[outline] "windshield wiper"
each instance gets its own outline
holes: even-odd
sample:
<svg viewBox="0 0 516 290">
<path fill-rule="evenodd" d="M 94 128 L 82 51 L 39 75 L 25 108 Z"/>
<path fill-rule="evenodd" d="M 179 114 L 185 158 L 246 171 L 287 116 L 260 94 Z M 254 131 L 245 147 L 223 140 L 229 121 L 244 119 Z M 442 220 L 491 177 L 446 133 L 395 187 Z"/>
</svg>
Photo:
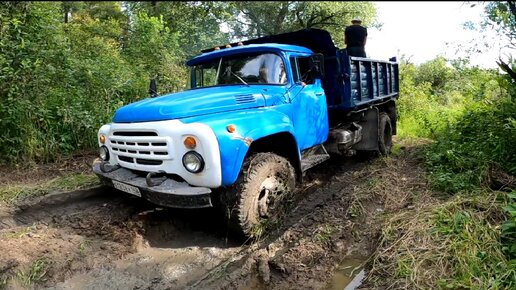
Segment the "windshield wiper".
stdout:
<svg viewBox="0 0 516 290">
<path fill-rule="evenodd" d="M 226 73 L 229 72 L 234 76 L 240 80 L 241 82 L 247 86 L 248 86 L 250 85 L 246 82 L 239 76 L 232 71 L 230 66 L 229 65 L 226 69 Z"/>
</svg>

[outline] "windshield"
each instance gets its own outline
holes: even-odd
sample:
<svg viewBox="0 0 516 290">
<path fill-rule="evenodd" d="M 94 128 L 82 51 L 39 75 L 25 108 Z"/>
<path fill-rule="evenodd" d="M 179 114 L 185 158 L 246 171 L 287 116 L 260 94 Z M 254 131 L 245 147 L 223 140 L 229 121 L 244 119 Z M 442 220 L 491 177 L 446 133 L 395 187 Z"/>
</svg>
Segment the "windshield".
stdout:
<svg viewBox="0 0 516 290">
<path fill-rule="evenodd" d="M 195 78 L 194 87 L 198 88 L 203 87 L 221 85 L 243 84 L 247 85 L 256 84 L 287 84 L 287 79 L 284 64 L 280 56 L 272 53 L 262 53 L 258 54 L 245 54 L 228 56 L 212 60 L 193 67 L 194 72 L 192 76 Z"/>
</svg>

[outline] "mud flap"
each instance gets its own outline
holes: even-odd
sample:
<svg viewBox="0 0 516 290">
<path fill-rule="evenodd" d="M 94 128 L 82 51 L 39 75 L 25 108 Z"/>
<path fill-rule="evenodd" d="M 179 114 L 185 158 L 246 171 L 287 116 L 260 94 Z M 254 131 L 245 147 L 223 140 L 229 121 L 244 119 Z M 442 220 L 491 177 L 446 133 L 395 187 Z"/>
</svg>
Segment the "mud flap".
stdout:
<svg viewBox="0 0 516 290">
<path fill-rule="evenodd" d="M 379 111 L 377 107 L 372 108 L 367 110 L 359 122 L 359 125 L 362 126 L 362 140 L 353 146 L 353 149 L 360 151 L 378 151 L 379 149 L 378 139 L 379 133 Z"/>
</svg>

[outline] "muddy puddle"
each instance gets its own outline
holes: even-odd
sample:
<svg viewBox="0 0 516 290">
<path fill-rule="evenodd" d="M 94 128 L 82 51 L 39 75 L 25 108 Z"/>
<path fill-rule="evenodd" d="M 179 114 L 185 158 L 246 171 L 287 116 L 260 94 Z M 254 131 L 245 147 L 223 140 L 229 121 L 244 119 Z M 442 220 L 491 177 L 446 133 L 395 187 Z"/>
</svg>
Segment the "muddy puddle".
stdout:
<svg viewBox="0 0 516 290">
<path fill-rule="evenodd" d="M 208 271 L 239 250 L 241 244 L 226 236 L 221 224 L 222 220 L 214 219 L 215 213 L 211 210 L 182 210 L 164 209 L 159 207 L 141 212 L 134 218 L 140 221 L 139 233 L 136 237 L 136 251 L 108 265 L 91 270 L 85 273 L 78 273 L 65 281 L 45 289 L 181 289 L 197 281 Z"/>
<path fill-rule="evenodd" d="M 366 273 L 363 268 L 364 264 L 367 259 L 363 257 L 357 256 L 350 256 L 344 258 L 339 265 L 335 271 L 330 283 L 326 286 L 325 290 L 352 290 L 356 289 L 361 286 L 362 281 L 365 277 Z"/>
<path fill-rule="evenodd" d="M 137 252 L 115 262 L 110 266 L 92 270 L 86 273 L 76 275 L 65 281 L 47 289 L 182 289 L 201 278 L 204 273 L 238 250 L 238 247 L 228 247 L 220 246 L 204 247 L 192 246 L 187 248 L 175 249 L 146 247 Z"/>
</svg>

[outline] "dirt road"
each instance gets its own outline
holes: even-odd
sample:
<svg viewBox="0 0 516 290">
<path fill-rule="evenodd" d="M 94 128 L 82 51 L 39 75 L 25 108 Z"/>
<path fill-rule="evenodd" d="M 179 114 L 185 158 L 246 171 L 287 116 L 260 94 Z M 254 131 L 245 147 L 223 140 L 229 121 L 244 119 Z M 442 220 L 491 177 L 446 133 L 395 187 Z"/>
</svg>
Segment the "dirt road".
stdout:
<svg viewBox="0 0 516 290">
<path fill-rule="evenodd" d="M 138 198 L 107 188 L 99 188 L 71 193 L 54 194 L 31 200 L 17 206 L 0 208 L 0 284 L 9 289 L 27 288 L 72 289 L 331 289 L 336 270 L 348 260 L 359 266 L 374 249 L 378 230 L 374 217 L 384 211 L 384 195 L 370 192 L 374 182 L 381 179 L 386 162 L 399 162 L 395 159 L 357 160 L 353 159 L 334 159 L 311 170 L 307 175 L 303 186 L 298 189 L 296 205 L 280 228 L 255 243 L 235 240 L 227 232 L 225 222 L 215 210 L 176 210 L 159 208 Z M 417 169 L 406 162 L 396 167 L 399 172 L 410 175 L 417 174 Z M 346 282 L 340 279 L 336 289 L 343 289 Z"/>
</svg>

